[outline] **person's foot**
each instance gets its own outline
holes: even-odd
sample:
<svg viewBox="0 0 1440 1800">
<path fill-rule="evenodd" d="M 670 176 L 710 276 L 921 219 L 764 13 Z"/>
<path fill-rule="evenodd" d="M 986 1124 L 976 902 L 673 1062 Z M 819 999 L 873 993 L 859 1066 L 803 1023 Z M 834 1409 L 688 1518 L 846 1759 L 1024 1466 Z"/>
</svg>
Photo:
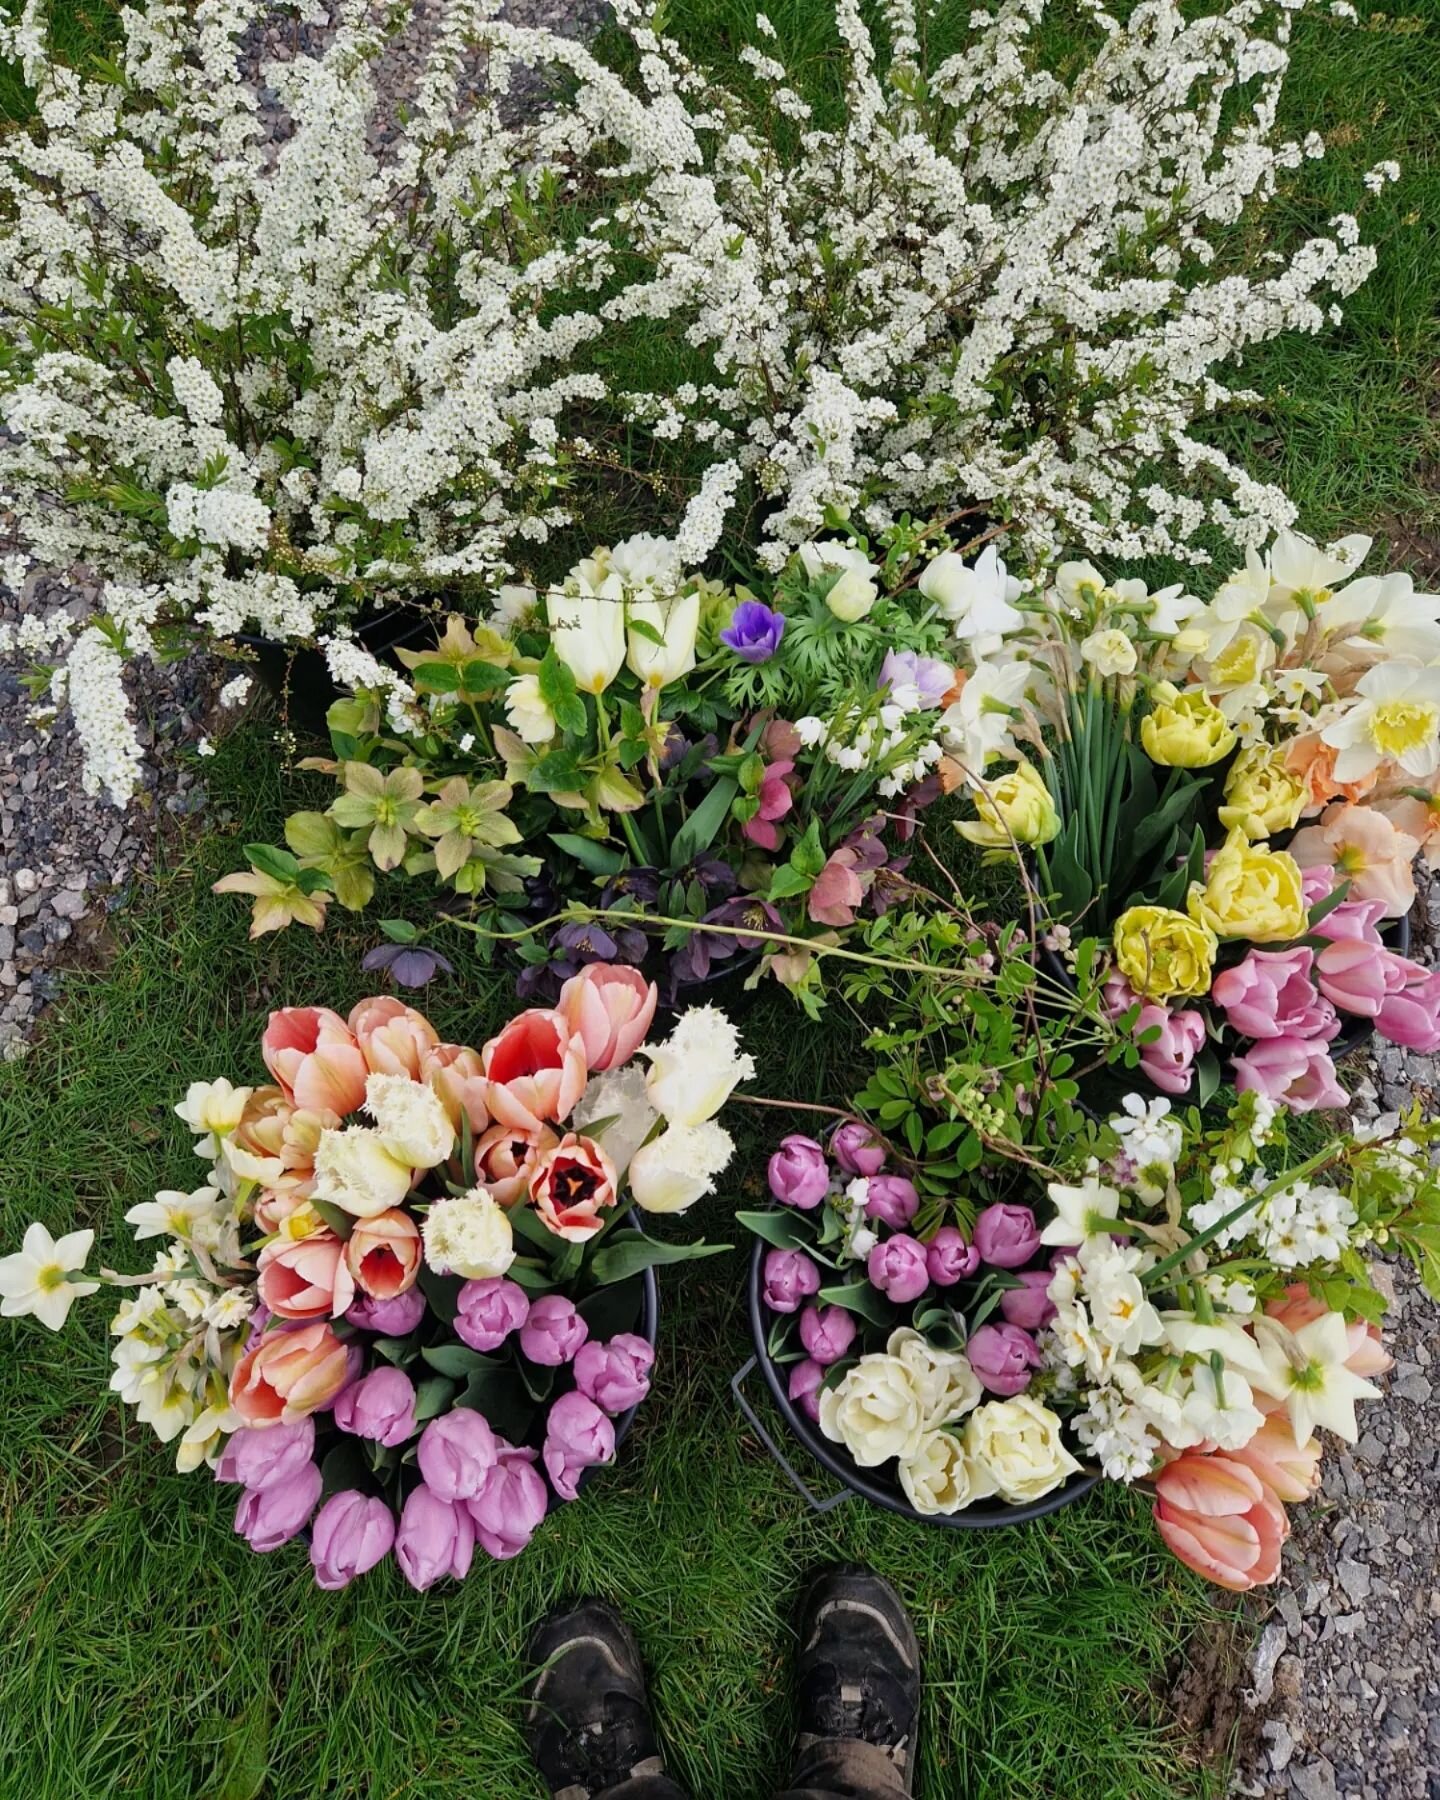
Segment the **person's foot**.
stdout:
<svg viewBox="0 0 1440 1800">
<path fill-rule="evenodd" d="M 824 1572 L 812 1582 L 800 1610 L 799 1723 L 801 1751 L 818 1741 L 861 1739 L 883 1750 L 903 1780 L 906 1794 L 912 1790 L 920 1693 L 919 1647 L 908 1613 L 892 1585 L 866 1569 L 838 1568 Z"/>
<path fill-rule="evenodd" d="M 592 1599 L 546 1618 L 532 1635 L 527 1655 L 532 1668 L 526 1729 L 532 1757 L 552 1796 L 564 1793 L 567 1800 L 590 1800 L 634 1775 L 661 1774 L 664 1766 L 654 1736 L 641 1661 L 632 1635 L 618 1614 L 602 1601 Z"/>
</svg>

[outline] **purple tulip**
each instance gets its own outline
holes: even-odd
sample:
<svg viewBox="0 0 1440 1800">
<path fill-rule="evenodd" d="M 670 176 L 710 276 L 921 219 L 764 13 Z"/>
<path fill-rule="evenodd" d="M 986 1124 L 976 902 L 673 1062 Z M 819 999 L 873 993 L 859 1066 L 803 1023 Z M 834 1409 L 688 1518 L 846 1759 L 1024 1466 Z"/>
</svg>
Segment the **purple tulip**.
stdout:
<svg viewBox="0 0 1440 1800">
<path fill-rule="evenodd" d="M 549 1498 L 544 1481 L 534 1466 L 538 1453 L 532 1449 L 519 1449 L 500 1438 L 497 1464 L 487 1475 L 479 1493 L 467 1503 L 475 1527 L 477 1542 L 495 1560 L 508 1560 L 524 1550 L 548 1510 Z"/>
<path fill-rule="evenodd" d="M 609 1462 L 615 1454 L 614 1428 L 609 1418 L 584 1394 L 573 1391 L 560 1397 L 550 1410 L 542 1459 L 555 1491 L 565 1500 L 577 1499 L 579 1478 L 585 1469 Z"/>
<path fill-rule="evenodd" d="M 1283 1038 L 1253 1044 L 1245 1055 L 1231 1059 L 1233 1084 L 1238 1092 L 1258 1091 L 1277 1104 L 1296 1112 L 1345 1107 L 1350 1098 L 1339 1083 L 1334 1064 L 1323 1042 Z"/>
<path fill-rule="evenodd" d="M 895 1303 L 904 1304 L 916 1299 L 929 1285 L 929 1275 L 925 1245 L 905 1234 L 897 1234 L 876 1245 L 870 1252 L 867 1261 L 868 1281 Z"/>
<path fill-rule="evenodd" d="M 530 1303 L 524 1290 L 515 1282 L 499 1277 L 466 1281 L 460 1290 L 454 1330 L 466 1345 L 482 1353 L 498 1348 L 512 1332 L 524 1326 L 530 1314 Z"/>
<path fill-rule="evenodd" d="M 405 1502 L 394 1544 L 396 1559 L 405 1577 L 414 1588 L 422 1591 L 448 1575 L 462 1580 L 468 1572 L 474 1551 L 475 1528 L 467 1506 L 442 1499 L 423 1483 L 412 1491 Z"/>
<path fill-rule="evenodd" d="M 1251 950 L 1240 963 L 1219 973 L 1212 984 L 1212 997 L 1225 1011 L 1228 1024 L 1243 1036 L 1259 1040 L 1291 1036 L 1303 1038 L 1333 1038 L 1340 1026 L 1333 1007 L 1317 991 L 1314 977 L 1315 951 L 1305 945 L 1282 951 Z"/>
<path fill-rule="evenodd" d="M 812 1305 L 804 1308 L 799 1321 L 799 1336 L 804 1347 L 815 1363 L 825 1367 L 843 1358 L 848 1352 L 856 1336 L 857 1327 L 854 1318 L 844 1307 L 832 1306 L 822 1309 Z"/>
<path fill-rule="evenodd" d="M 216 1481 L 237 1482 L 252 1491 L 262 1491 L 289 1480 L 312 1462 L 315 1434 L 314 1419 L 308 1416 L 293 1423 L 239 1428 L 231 1435 L 215 1469 Z"/>
<path fill-rule="evenodd" d="M 720 639 L 746 663 L 759 664 L 768 661 L 777 651 L 783 638 L 787 622 L 783 615 L 752 599 L 743 601 L 736 606 L 729 625 L 719 633 Z"/>
<path fill-rule="evenodd" d="M 345 1315 L 348 1322 L 370 1331 L 397 1338 L 406 1336 L 418 1326 L 426 1311 L 425 1295 L 417 1285 L 389 1299 L 378 1299 L 366 1296 L 354 1301 Z"/>
<path fill-rule="evenodd" d="M 1188 1093 L 1191 1087 L 1193 1061 L 1206 1042 L 1205 1017 L 1195 1009 L 1171 1009 L 1156 1003 L 1142 1004 L 1135 1026 L 1136 1036 L 1154 1029 L 1156 1035 L 1140 1046 L 1140 1065 L 1151 1082 L 1165 1093 L 1176 1095 Z"/>
<path fill-rule="evenodd" d="M 848 1175 L 874 1176 L 880 1172 L 885 1162 L 885 1149 L 869 1126 L 853 1120 L 841 1124 L 830 1137 L 830 1152 Z"/>
<path fill-rule="evenodd" d="M 295 1536 L 309 1520 L 320 1497 L 322 1478 L 319 1466 L 308 1460 L 299 1471 L 262 1489 L 247 1488 L 240 1498 L 233 1528 L 247 1540 L 252 1550 L 263 1554 L 274 1550 Z"/>
<path fill-rule="evenodd" d="M 431 1420 L 422 1432 L 417 1449 L 417 1460 L 425 1482 L 432 1492 L 445 1501 L 467 1500 L 476 1494 L 497 1458 L 497 1441 L 486 1419 L 475 1409 L 459 1405 L 446 1414 Z"/>
<path fill-rule="evenodd" d="M 779 1149 L 769 1159 L 767 1173 L 771 1193 L 779 1202 L 808 1211 L 819 1205 L 829 1190 L 830 1176 L 824 1150 L 818 1142 L 802 1134 L 792 1134 L 782 1139 Z"/>
<path fill-rule="evenodd" d="M 616 1336 L 603 1345 L 592 1340 L 582 1346 L 574 1360 L 574 1376 L 577 1389 L 613 1418 L 640 1403 L 650 1391 L 650 1373 L 656 1354 L 647 1340 L 637 1334 L 625 1333 Z"/>
<path fill-rule="evenodd" d="M 961 1231 L 956 1226 L 941 1226 L 926 1246 L 927 1268 L 931 1279 L 937 1286 L 948 1287 L 975 1274 L 980 1264 L 980 1253 L 974 1245 L 967 1243 Z"/>
<path fill-rule="evenodd" d="M 520 1348 L 526 1358 L 536 1365 L 558 1367 L 571 1362 L 588 1335 L 588 1326 L 571 1301 L 560 1294 L 547 1294 L 531 1304 L 527 1318 L 520 1330 Z"/>
<path fill-rule="evenodd" d="M 414 1387 L 409 1377 L 400 1369 L 380 1366 L 341 1392 L 334 1405 L 335 1423 L 342 1431 L 392 1447 L 407 1441 L 416 1431 Z"/>
<path fill-rule="evenodd" d="M 765 1303 L 771 1311 L 784 1314 L 796 1313 L 804 1299 L 818 1292 L 821 1282 L 819 1270 L 811 1258 L 802 1251 L 789 1249 L 772 1249 L 767 1253 L 763 1267 L 763 1283 Z"/>
<path fill-rule="evenodd" d="M 1003 1397 L 1013 1396 L 1028 1387 L 1034 1369 L 1042 1365 L 1041 1353 L 1030 1334 L 1010 1322 L 998 1325 L 982 1325 L 971 1335 L 965 1350 L 971 1366 L 983 1386 L 990 1392 Z"/>
<path fill-rule="evenodd" d="M 812 1423 L 819 1423 L 819 1391 L 825 1378 L 825 1371 L 820 1364 L 812 1359 L 806 1359 L 793 1366 L 789 1377 L 787 1390 L 789 1398 Z"/>
<path fill-rule="evenodd" d="M 382 1560 L 394 1543 L 396 1520 L 385 1501 L 349 1489 L 334 1494 L 317 1513 L 311 1531 L 310 1555 L 318 1587 L 328 1590 L 339 1590 Z"/>
<path fill-rule="evenodd" d="M 915 1217 L 919 1204 L 919 1196 L 914 1184 L 903 1176 L 882 1174 L 871 1178 L 868 1183 L 865 1212 L 868 1217 L 882 1222 L 897 1230 L 904 1230 Z"/>
<path fill-rule="evenodd" d="M 1018 1280 L 1023 1284 L 1020 1288 L 1005 1290 L 1000 1297 L 1000 1310 L 1005 1320 L 1012 1325 L 1031 1331 L 1039 1330 L 1050 1322 L 1058 1310 L 1047 1294 L 1053 1275 L 1049 1269 L 1019 1271 Z"/>
<path fill-rule="evenodd" d="M 982 1211 L 976 1219 L 972 1240 L 983 1262 L 995 1267 L 1010 1269 L 1019 1267 L 1030 1261 L 1040 1244 L 1040 1235 L 1031 1208 L 1016 1204 L 993 1204 Z"/>
</svg>

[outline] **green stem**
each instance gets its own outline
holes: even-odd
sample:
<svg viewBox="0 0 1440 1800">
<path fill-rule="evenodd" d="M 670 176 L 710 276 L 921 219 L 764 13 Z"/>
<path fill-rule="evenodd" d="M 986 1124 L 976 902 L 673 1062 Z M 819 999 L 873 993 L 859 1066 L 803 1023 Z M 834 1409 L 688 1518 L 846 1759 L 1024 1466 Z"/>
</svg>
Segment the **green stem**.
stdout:
<svg viewBox="0 0 1440 1800">
<path fill-rule="evenodd" d="M 1275 1193 L 1316 1171 L 1337 1154 L 1334 1145 L 1316 1153 L 1295 1168 L 1282 1173 L 1257 1194 L 1251 1196 L 1149 1270 L 1142 1279 L 1146 1289 L 1156 1286 L 1160 1279 L 1204 1247 Z"/>
</svg>

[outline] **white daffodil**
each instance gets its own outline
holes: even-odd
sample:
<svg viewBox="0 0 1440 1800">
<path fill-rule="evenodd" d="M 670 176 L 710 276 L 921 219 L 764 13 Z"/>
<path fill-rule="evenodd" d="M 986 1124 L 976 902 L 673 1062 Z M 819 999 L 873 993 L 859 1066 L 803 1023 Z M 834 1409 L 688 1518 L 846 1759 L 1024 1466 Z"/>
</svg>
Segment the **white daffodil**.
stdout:
<svg viewBox="0 0 1440 1800">
<path fill-rule="evenodd" d="M 1139 1275 L 1143 1252 L 1126 1247 L 1099 1252 L 1089 1245 L 1081 1255 L 1085 1266 L 1084 1286 L 1094 1332 L 1105 1343 L 1121 1355 L 1133 1357 L 1146 1345 L 1160 1342 L 1165 1332 L 1158 1312 L 1146 1297 Z"/>
<path fill-rule="evenodd" d="M 1277 537 L 1269 555 L 1270 590 L 1269 605 L 1278 612 L 1292 606 L 1308 614 L 1333 600 L 1339 587 L 1353 576 L 1372 546 L 1372 538 L 1354 533 L 1322 549 L 1299 533 L 1285 529 Z"/>
<path fill-rule="evenodd" d="M 1031 664 L 1021 661 L 1003 665 L 981 661 L 969 676 L 959 697 L 940 717 L 937 728 L 940 739 L 973 778 L 982 776 L 988 758 L 996 755 L 1021 760 L 1021 754 L 1011 735 L 1012 725 L 1033 674 Z"/>
<path fill-rule="evenodd" d="M 1410 575 L 1396 572 L 1380 577 L 1366 577 L 1349 584 L 1324 615 L 1332 642 L 1347 631 L 1346 648 L 1366 652 L 1374 658 L 1395 658 L 1426 665 L 1440 661 L 1440 595 L 1416 592 Z M 1331 613 L 1341 613 L 1332 621 Z"/>
<path fill-rule="evenodd" d="M 984 550 L 972 566 L 967 566 L 959 554 L 945 551 L 935 557 L 920 576 L 918 586 L 920 593 L 935 603 L 950 624 L 955 638 L 974 645 L 978 639 L 1001 639 L 1024 624 L 1024 614 L 1012 604 L 1022 591 L 1018 580 L 1010 576 L 993 543 Z"/>
<path fill-rule="evenodd" d="M 1256 1386 L 1268 1391 L 1268 1366 L 1256 1341 L 1238 1320 L 1218 1319 L 1205 1324 L 1186 1311 L 1161 1314 L 1165 1343 L 1179 1355 L 1208 1359 L 1218 1351 L 1228 1370 L 1234 1370 Z"/>
<path fill-rule="evenodd" d="M 0 1259 L 0 1316 L 13 1317 L 33 1316 L 53 1332 L 62 1329 L 74 1300 L 98 1291 L 100 1282 L 71 1280 L 72 1273 L 83 1268 L 95 1238 L 92 1230 L 73 1231 L 57 1240 L 37 1221 L 27 1227 L 20 1251 Z"/>
<path fill-rule="evenodd" d="M 1121 1196 L 1116 1189 L 1101 1182 L 1093 1172 L 1079 1186 L 1056 1183 L 1048 1183 L 1048 1194 L 1056 1210 L 1056 1217 L 1047 1223 L 1041 1232 L 1041 1243 L 1050 1246 L 1068 1247 L 1082 1244 L 1089 1238 L 1108 1233 L 1119 1213 Z"/>
<path fill-rule="evenodd" d="M 1244 1378 L 1228 1366 L 1219 1377 L 1209 1363 L 1199 1363 L 1191 1371 L 1189 1392 L 1182 1404 L 1182 1418 L 1195 1443 L 1209 1440 L 1223 1450 L 1242 1448 L 1263 1425 L 1263 1415 L 1254 1404 L 1251 1388 Z"/>
<path fill-rule="evenodd" d="M 197 1227 L 211 1220 L 216 1202 L 220 1199 L 220 1190 L 213 1186 L 203 1186 L 191 1192 L 164 1190 L 157 1192 L 152 1201 L 139 1203 L 128 1210 L 124 1218 L 133 1227 L 136 1240 L 140 1241 L 159 1236 L 188 1240 L 195 1235 Z"/>
<path fill-rule="evenodd" d="M 1422 668 L 1389 660 L 1368 670 L 1356 685 L 1356 703 L 1326 725 L 1321 734 L 1322 741 L 1338 750 L 1333 778 L 1341 784 L 1365 779 L 1383 762 L 1392 761 L 1414 779 L 1423 780 L 1440 769 L 1440 668 Z"/>
<path fill-rule="evenodd" d="M 597 696 L 611 683 L 626 659 L 626 639 L 622 584 L 618 575 L 610 574 L 595 589 L 584 583 L 576 594 L 551 594 L 546 601 L 552 644 L 559 659 L 570 670 L 580 690 Z"/>
<path fill-rule="evenodd" d="M 1354 1408 L 1356 1399 L 1380 1397 L 1380 1390 L 1345 1366 L 1349 1351 L 1348 1329 L 1342 1313 L 1329 1312 L 1292 1332 L 1277 1321 L 1264 1316 L 1255 1320 L 1255 1331 L 1266 1373 L 1261 1390 L 1285 1402 L 1298 1444 L 1303 1444 L 1317 1428 L 1324 1428 L 1351 1444 L 1359 1437 Z"/>
<path fill-rule="evenodd" d="M 212 1082 L 189 1083 L 184 1100 L 175 1106 L 174 1111 L 200 1139 L 195 1146 L 196 1153 L 212 1161 L 218 1153 L 219 1141 L 234 1131 L 254 1090 L 249 1087 L 237 1088 L 224 1077 Z"/>
</svg>

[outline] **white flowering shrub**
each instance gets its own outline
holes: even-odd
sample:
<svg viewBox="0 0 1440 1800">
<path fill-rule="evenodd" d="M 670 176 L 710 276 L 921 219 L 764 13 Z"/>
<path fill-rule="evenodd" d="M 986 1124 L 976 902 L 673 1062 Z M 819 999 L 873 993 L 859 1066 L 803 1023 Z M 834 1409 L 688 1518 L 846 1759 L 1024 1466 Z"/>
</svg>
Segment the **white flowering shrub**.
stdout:
<svg viewBox="0 0 1440 1800">
<path fill-rule="evenodd" d="M 628 75 L 568 39 L 488 18 L 494 0 L 446 0 L 398 138 L 372 154 L 377 62 L 409 8 L 366 0 L 294 0 L 289 10 L 331 25 L 323 51 L 261 68 L 295 127 L 279 147 L 267 138 L 241 46 L 278 0 L 160 0 L 126 13 L 117 61 L 86 80 L 49 56 L 43 0 L 30 0 L 0 38 L 37 92 L 37 125 L 0 140 L 0 487 L 37 559 L 60 569 L 80 560 L 126 590 L 52 689 L 85 714 L 88 779 L 124 801 L 136 768 L 121 679 L 125 656 L 173 625 L 225 637 L 249 626 L 279 640 L 333 636 L 363 603 L 442 591 L 451 606 L 522 568 L 583 508 L 586 475 L 635 488 L 636 511 L 663 509 L 685 566 L 700 566 L 730 521 L 756 520 L 747 551 L 771 569 L 842 509 L 879 531 L 905 512 L 931 518 L 973 508 L 1009 526 L 1024 553 L 1188 554 L 1207 525 L 1242 541 L 1291 521 L 1291 506 L 1198 434 L 1206 417 L 1244 397 L 1222 374 L 1250 345 L 1288 329 L 1317 330 L 1374 264 L 1349 215 L 1284 259 L 1235 229 L 1320 142 L 1280 142 L 1274 125 L 1295 2 L 1212 0 L 1206 11 L 1141 0 L 1123 21 L 1092 9 L 1096 54 L 1062 77 L 1039 47 L 1047 0 L 999 0 L 975 13 L 964 51 L 926 67 L 911 0 L 888 0 L 888 45 L 877 46 L 852 0 L 835 0 L 846 92 L 841 124 L 816 127 L 759 18 L 744 91 L 690 62 L 652 14 L 618 0 Z M 661 335 L 686 349 L 698 376 L 652 392 L 625 343 Z M 564 75 L 563 95 L 538 111 L 506 100 L 515 79 L 542 65 Z M 489 91 L 461 103 L 461 78 L 483 51 Z M 651 460 L 684 472 L 657 500 Z"/>
</svg>

